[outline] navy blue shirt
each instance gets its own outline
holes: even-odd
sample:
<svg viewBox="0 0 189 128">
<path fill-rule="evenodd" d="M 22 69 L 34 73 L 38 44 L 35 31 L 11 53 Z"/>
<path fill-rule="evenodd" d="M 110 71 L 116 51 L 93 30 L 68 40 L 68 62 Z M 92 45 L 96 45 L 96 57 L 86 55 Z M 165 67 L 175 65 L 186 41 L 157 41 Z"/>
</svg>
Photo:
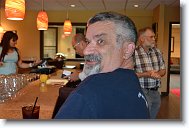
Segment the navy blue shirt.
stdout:
<svg viewBox="0 0 189 128">
<path fill-rule="evenodd" d="M 90 76 L 80 83 L 76 90 L 72 92 L 63 105 L 55 117 L 55 119 L 145 119 L 149 118 L 149 114 L 148 105 L 144 95 L 141 89 L 138 78 L 133 70 L 123 69 L 119 68 L 112 72 L 95 74 Z"/>
</svg>

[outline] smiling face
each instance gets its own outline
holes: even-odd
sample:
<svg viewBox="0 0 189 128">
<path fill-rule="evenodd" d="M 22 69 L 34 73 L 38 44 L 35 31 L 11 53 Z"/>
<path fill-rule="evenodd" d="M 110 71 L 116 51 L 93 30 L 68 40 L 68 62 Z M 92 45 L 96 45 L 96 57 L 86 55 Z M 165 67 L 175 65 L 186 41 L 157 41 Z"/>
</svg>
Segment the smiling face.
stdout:
<svg viewBox="0 0 189 128">
<path fill-rule="evenodd" d="M 112 22 L 104 21 L 100 21 L 90 25 L 89 24 L 86 35 L 86 39 L 89 44 L 87 46 L 84 51 L 85 59 L 86 63 L 85 64 L 84 70 L 83 70 L 87 76 L 98 73 L 103 72 L 109 72 L 119 68 L 122 62 L 122 52 L 120 48 L 116 45 L 116 35 L 115 24 Z"/>
</svg>

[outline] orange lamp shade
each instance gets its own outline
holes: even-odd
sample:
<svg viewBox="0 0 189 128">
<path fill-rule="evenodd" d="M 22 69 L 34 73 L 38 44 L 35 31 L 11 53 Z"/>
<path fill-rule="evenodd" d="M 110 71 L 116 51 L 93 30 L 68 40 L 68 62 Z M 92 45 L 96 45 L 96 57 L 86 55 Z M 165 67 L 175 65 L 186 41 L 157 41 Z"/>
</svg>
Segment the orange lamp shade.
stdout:
<svg viewBox="0 0 189 128">
<path fill-rule="evenodd" d="M 25 0 L 6 0 L 5 5 L 5 14 L 7 19 L 12 20 L 23 20 L 25 15 Z"/>
<path fill-rule="evenodd" d="M 64 30 L 64 34 L 65 36 L 69 36 L 71 34 L 72 30 L 72 25 L 70 20 L 65 20 L 63 30 Z"/>
<path fill-rule="evenodd" d="M 38 13 L 37 20 L 37 26 L 38 30 L 47 30 L 48 28 L 48 17 L 46 12 L 45 11 L 41 11 Z"/>
</svg>

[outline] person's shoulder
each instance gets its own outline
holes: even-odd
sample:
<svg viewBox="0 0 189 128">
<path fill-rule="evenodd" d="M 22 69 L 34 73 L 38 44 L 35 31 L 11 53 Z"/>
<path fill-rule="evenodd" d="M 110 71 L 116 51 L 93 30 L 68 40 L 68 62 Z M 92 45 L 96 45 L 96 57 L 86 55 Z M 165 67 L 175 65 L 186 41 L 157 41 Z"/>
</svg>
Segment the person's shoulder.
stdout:
<svg viewBox="0 0 189 128">
<path fill-rule="evenodd" d="M 85 90 L 90 90 L 88 91 L 92 90 L 97 87 L 96 85 L 100 84 L 100 81 L 104 81 L 107 77 L 107 74 L 109 73 L 97 73 L 99 74 L 94 74 L 89 76 L 86 78 L 78 85 L 77 90 L 78 91 L 80 92 L 82 89 L 82 91 Z"/>
<path fill-rule="evenodd" d="M 140 49 L 140 45 L 136 46 L 135 50 L 139 50 Z"/>
<path fill-rule="evenodd" d="M 161 54 L 161 50 L 156 47 L 153 47 L 155 48 L 151 48 L 156 52 L 157 52 Z"/>
<path fill-rule="evenodd" d="M 77 93 L 83 95 L 93 95 L 106 88 L 112 87 L 112 88 L 118 85 L 122 86 L 123 85 L 128 84 L 128 83 L 134 87 L 131 88 L 135 88 L 134 84 L 135 86 L 139 85 L 139 81 L 137 84 L 138 78 L 135 73 L 134 70 L 118 68 L 118 69 L 115 70 L 111 72 L 104 73 L 100 73 L 89 76 L 79 84 L 75 91 L 75 93 Z M 128 88 L 130 86 L 126 87 L 128 86 L 124 87 L 124 88 Z"/>
<path fill-rule="evenodd" d="M 90 76 L 89 76 L 82 81 L 81 82 L 78 86 L 76 90 L 79 91 L 84 89 L 91 88 L 91 86 L 92 86 L 97 82 L 93 82 L 98 80 L 96 80 L 96 77 L 93 77 L 97 75 L 92 75 Z M 92 83 L 94 84 L 91 84 Z"/>
<path fill-rule="evenodd" d="M 135 50 L 135 54 L 139 54 L 144 51 L 143 47 L 141 45 L 137 45 L 139 46 L 136 46 Z"/>
<path fill-rule="evenodd" d="M 135 74 L 134 70 L 131 69 L 119 68 L 115 70 L 111 73 L 116 74 Z"/>
<path fill-rule="evenodd" d="M 81 84 L 82 85 L 94 85 L 89 83 L 94 83 L 95 85 L 96 81 L 98 81 L 101 77 L 102 79 L 102 73 L 97 73 L 99 74 L 94 74 L 89 76 L 82 81 Z"/>
<path fill-rule="evenodd" d="M 72 95 L 79 95 L 83 97 L 91 98 L 91 96 L 96 92 L 93 90 L 97 90 L 95 89 L 99 87 L 95 86 L 99 84 L 99 80 L 97 78 L 96 80 L 96 75 L 92 75 L 90 76 L 89 76 L 82 81 L 72 93 Z"/>
<path fill-rule="evenodd" d="M 92 83 L 96 84 L 98 82 L 106 81 L 106 80 L 108 81 L 113 80 L 117 78 L 124 77 L 125 79 L 125 75 L 133 75 L 131 76 L 135 75 L 135 74 L 134 70 L 129 69 L 117 68 L 119 69 L 115 69 L 114 71 L 104 73 L 100 73 L 92 75 L 86 78 L 83 82 L 83 83 L 88 84 L 88 83 Z"/>
<path fill-rule="evenodd" d="M 17 52 L 19 52 L 19 49 L 15 47 L 14 46 L 14 50 Z"/>
</svg>

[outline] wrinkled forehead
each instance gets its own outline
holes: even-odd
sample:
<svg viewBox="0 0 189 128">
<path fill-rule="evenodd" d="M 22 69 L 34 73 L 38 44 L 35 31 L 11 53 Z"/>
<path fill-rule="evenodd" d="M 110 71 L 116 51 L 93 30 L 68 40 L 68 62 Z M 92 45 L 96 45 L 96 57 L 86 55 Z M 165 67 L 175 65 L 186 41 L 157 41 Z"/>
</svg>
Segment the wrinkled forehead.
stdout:
<svg viewBox="0 0 189 128">
<path fill-rule="evenodd" d="M 95 23 L 89 25 L 87 29 L 86 36 L 87 39 L 91 39 L 95 37 L 96 35 L 100 35 L 105 33 L 107 35 L 111 34 L 115 34 L 115 24 L 113 22 L 107 21 L 99 21 Z"/>
</svg>

